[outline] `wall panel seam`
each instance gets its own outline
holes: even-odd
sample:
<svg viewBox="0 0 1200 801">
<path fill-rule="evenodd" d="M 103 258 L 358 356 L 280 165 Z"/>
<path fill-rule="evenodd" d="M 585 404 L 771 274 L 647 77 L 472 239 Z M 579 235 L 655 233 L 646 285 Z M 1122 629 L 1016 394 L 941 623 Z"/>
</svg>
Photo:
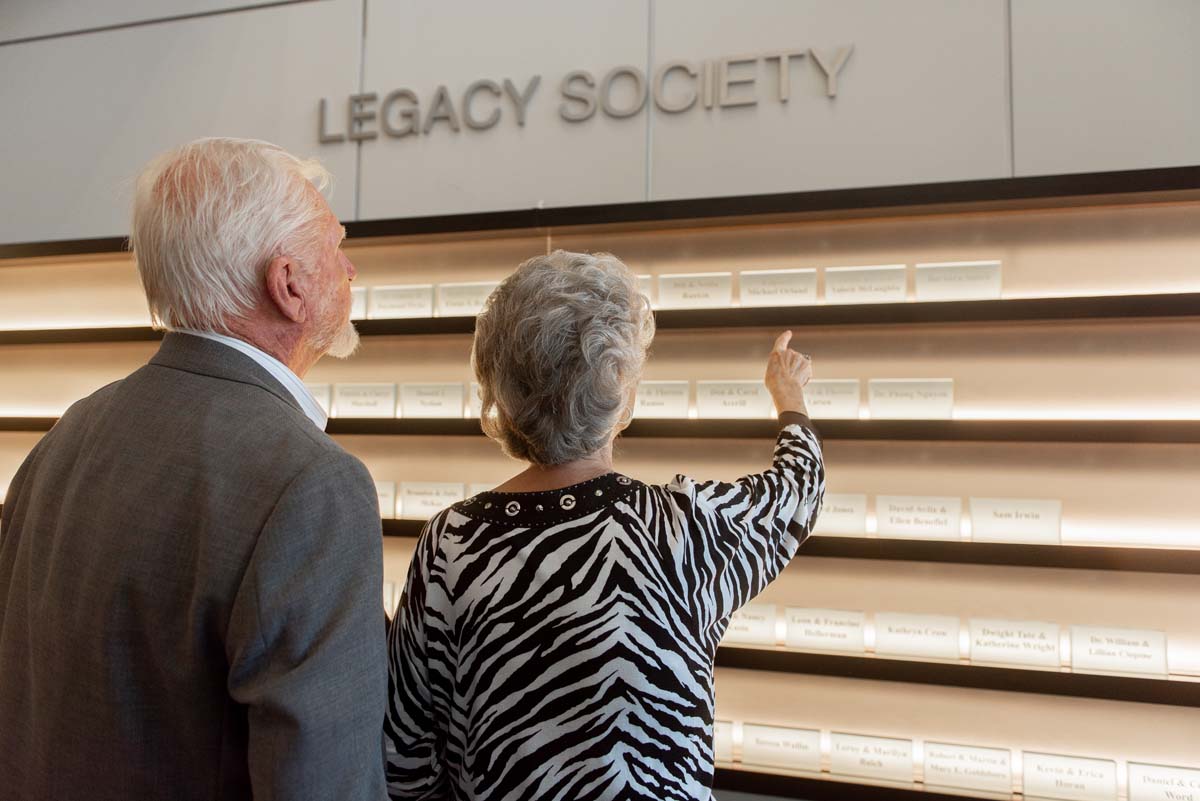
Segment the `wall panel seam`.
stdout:
<svg viewBox="0 0 1200 801">
<path fill-rule="evenodd" d="M 365 84 L 366 54 L 368 31 L 368 20 L 367 20 L 369 0 L 362 0 L 361 9 L 362 16 L 360 30 L 360 65 L 357 91 L 360 95 L 365 92 Z M 360 140 L 355 143 L 355 157 L 353 220 L 361 220 L 361 195 L 363 150 L 364 142 Z"/>
<path fill-rule="evenodd" d="M 647 0 L 647 47 L 646 70 L 648 95 L 647 100 L 646 131 L 644 163 L 644 184 L 645 190 L 644 200 L 648 202 L 653 199 L 653 137 L 654 115 L 655 110 L 652 85 L 655 53 L 654 46 L 655 28 L 656 0 Z"/>
<path fill-rule="evenodd" d="M 191 20 L 244 12 L 274 9 L 284 6 L 325 1 L 326 0 L 275 0 L 274 2 L 191 13 L 80 29 L 0 41 L 0 47 L 25 44 L 91 34 Z"/>
<path fill-rule="evenodd" d="M 1015 122 L 1013 48 L 1013 0 L 1005 0 L 1006 15 L 1005 26 L 1006 74 L 1008 133 L 1008 152 L 1010 163 L 1010 172 L 1009 177 L 1016 177 L 1016 157 Z"/>
</svg>

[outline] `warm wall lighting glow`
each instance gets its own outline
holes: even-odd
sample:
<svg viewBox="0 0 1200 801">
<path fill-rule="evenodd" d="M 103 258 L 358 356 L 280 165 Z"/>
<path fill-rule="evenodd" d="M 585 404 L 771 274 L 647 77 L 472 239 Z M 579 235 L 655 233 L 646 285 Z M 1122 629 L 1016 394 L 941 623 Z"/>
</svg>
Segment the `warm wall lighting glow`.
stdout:
<svg viewBox="0 0 1200 801">
<path fill-rule="evenodd" d="M 61 416 L 67 408 L 67 405 L 45 405 L 43 406 L 0 407 L 0 417 L 7 417 L 22 418 L 27 417 L 34 418 L 57 417 Z"/>
<path fill-rule="evenodd" d="M 1077 519 L 1062 522 L 1062 544 L 1067 545 L 1089 545 L 1176 548 L 1191 548 L 1200 549 L 1200 522 L 1194 522 L 1189 526 L 1146 525 L 1134 520 L 1117 520 L 1101 518 L 1087 519 Z"/>
<path fill-rule="evenodd" d="M 144 317 L 103 318 L 85 319 L 71 318 L 60 320 L 41 320 L 24 322 L 9 320 L 0 325 L 0 331 L 33 331 L 69 329 L 108 328 L 133 328 L 150 326 L 151 322 L 148 316 Z"/>
<path fill-rule="evenodd" d="M 1169 407 L 1147 407 L 1125 406 L 1103 407 L 1057 407 L 1053 406 L 1021 407 L 977 407 L 955 408 L 954 420 L 1013 421 L 1046 420 L 1063 421 L 1104 421 L 1108 420 L 1135 421 L 1189 421 L 1200 420 L 1200 403 Z"/>
</svg>

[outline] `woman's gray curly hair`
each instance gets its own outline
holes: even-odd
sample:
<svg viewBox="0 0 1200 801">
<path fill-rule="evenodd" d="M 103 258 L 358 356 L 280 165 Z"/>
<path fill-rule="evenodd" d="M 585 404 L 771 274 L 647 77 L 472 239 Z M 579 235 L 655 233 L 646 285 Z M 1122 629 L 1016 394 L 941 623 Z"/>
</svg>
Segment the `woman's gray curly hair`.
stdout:
<svg viewBox="0 0 1200 801">
<path fill-rule="evenodd" d="M 655 327 L 649 301 L 641 291 L 635 274 L 617 258 L 606 253 L 588 254 L 559 251 L 527 260 L 493 292 L 476 322 L 472 361 L 480 387 L 483 429 L 512 457 L 541 465 L 559 465 L 590 455 L 605 446 L 619 427 L 625 426 Z"/>
</svg>

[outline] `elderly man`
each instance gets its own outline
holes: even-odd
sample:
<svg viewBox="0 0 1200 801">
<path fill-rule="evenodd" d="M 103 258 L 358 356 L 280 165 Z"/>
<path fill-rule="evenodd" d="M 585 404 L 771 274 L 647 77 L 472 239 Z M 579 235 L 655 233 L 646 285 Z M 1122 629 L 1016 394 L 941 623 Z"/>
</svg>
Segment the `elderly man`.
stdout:
<svg viewBox="0 0 1200 801">
<path fill-rule="evenodd" d="M 384 795 L 381 735 L 386 683 L 380 520 L 373 484 L 365 467 L 324 434 L 325 416 L 300 379 L 322 355 L 348 356 L 358 342 L 348 314 L 355 269 L 339 248 L 345 233 L 318 191 L 328 180 L 323 168 L 264 142 L 208 138 L 154 160 L 137 181 L 131 241 L 154 320 L 169 333 L 148 365 L 75 404 L 29 455 L 10 486 L 0 537 L 0 799 L 378 799 Z"/>
</svg>

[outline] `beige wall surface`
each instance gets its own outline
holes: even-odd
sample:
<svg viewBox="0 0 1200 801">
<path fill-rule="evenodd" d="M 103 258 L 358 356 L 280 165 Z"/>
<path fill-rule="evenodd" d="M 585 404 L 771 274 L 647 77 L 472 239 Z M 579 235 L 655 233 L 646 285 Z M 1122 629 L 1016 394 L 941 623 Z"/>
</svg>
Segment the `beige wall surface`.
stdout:
<svg viewBox="0 0 1200 801">
<path fill-rule="evenodd" d="M 153 155 L 202 136 L 234 136 L 269 140 L 307 156 L 315 152 L 315 97 L 349 92 L 357 85 L 361 57 L 362 0 L 323 0 L 0 46 L 0 109 L 4 109 L 5 124 L 0 139 L 0 171 L 6 178 L 0 197 L 0 243 L 126 235 L 133 177 Z M 346 219 L 354 217 L 354 151 L 324 154 L 323 160 L 337 178 L 332 197 L 334 212 Z"/>
<path fill-rule="evenodd" d="M 620 0 L 598 4 L 532 0 L 474 4 L 466 15 L 425 0 L 370 0 L 367 12 L 363 89 L 385 98 L 390 91 L 406 88 L 418 95 L 423 122 L 428 118 L 437 86 L 448 87 L 461 130 L 451 130 L 447 121 L 401 140 L 383 136 L 362 144 L 359 217 L 369 219 L 595 203 L 644 201 L 647 165 L 647 116 L 616 120 L 598 115 L 586 124 L 572 125 L 559 118 L 559 81 L 572 70 L 589 70 L 601 78 L 613 65 L 634 64 L 645 70 L 649 0 Z M 521 92 L 536 75 L 541 77 L 529 103 L 524 125 L 518 124 L 515 104 L 505 95 L 480 94 L 471 107 L 479 120 L 498 110 L 500 121 L 488 130 L 472 130 L 463 118 L 464 91 L 477 80 L 490 80 L 501 86 L 507 78 Z M 318 155 L 354 151 L 352 143 L 322 146 Z M 343 110 L 350 85 L 334 95 Z"/>
<path fill-rule="evenodd" d="M 1016 176 L 1173 166 L 1200 163 L 1200 105 L 1193 101 L 1200 91 L 1200 53 L 1194 45 L 1200 37 L 1200 4 L 1187 0 L 1058 0 L 1011 0 L 1013 120 Z M 1141 62 L 1143 68 L 1129 69 L 1130 56 Z"/>
<path fill-rule="evenodd" d="M 257 0 L 175 0 L 70 4 L 12 0 L 0 9 L 0 108 L 12 110 L 0 135 L 0 168 L 7 180 L 0 198 L 0 243 L 120 235 L 127 231 L 128 180 L 155 153 L 197 136 L 228 135 L 265 138 L 325 161 L 336 177 L 333 206 L 344 220 L 514 209 L 1192 165 L 1200 161 L 1200 113 L 1196 106 L 1198 7 L 1187 0 L 950 3 L 939 0 L 828 0 L 806 3 L 772 0 L 737 6 L 681 0 L 621 0 L 600 5 L 531 0 L 470 6 L 415 0 L 315 0 L 264 5 Z M 634 66 L 653 84 L 656 70 L 677 60 L 716 77 L 725 58 L 732 81 L 724 107 L 711 79 L 713 101 L 671 114 L 651 103 L 630 117 L 597 114 L 578 124 L 562 119 L 560 82 L 571 70 L 588 70 L 599 84 L 613 67 Z M 327 99 L 326 133 L 345 133 L 351 94 L 376 92 L 375 112 L 393 89 L 411 89 L 420 101 L 423 128 L 438 86 L 445 86 L 460 129 L 438 121 L 428 133 L 388 137 L 375 120 L 376 139 L 321 144 L 318 103 Z M 484 131 L 464 123 L 463 94 L 479 79 L 524 86 L 535 75 L 542 76 L 521 127 L 510 99 L 487 90 L 476 98 L 476 119 L 500 109 L 501 121 Z M 853 44 L 832 99 L 820 61 Z M 669 103 L 686 96 L 690 79 L 677 69 L 664 89 Z M 789 98 L 780 100 L 778 52 L 789 52 Z M 632 80 L 623 77 L 614 92 L 618 112 L 632 95 Z"/>
<path fill-rule="evenodd" d="M 804 54 L 789 63 L 790 99 L 778 102 L 778 61 L 738 66 L 732 76 L 756 78 L 754 86 L 737 86 L 730 100 L 757 99 L 757 105 L 698 108 L 674 115 L 654 110 L 650 200 L 1004 177 L 1011 175 L 1007 96 L 1006 2 L 999 0 L 955 4 L 932 0 L 807 3 L 773 0 L 731 6 L 717 3 L 698 4 L 689 0 L 656 0 L 652 54 L 659 65 L 678 59 L 693 61 L 781 51 Z M 826 76 L 812 50 L 830 54 L 849 44 L 855 48 L 838 75 L 838 97 L 828 98 Z"/>
<path fill-rule="evenodd" d="M 266 5 L 278 5 L 281 0 L 89 0 L 85 3 L 38 0 L 6 0 L 0 6 L 0 44 L 36 37 L 52 37 L 95 28 L 136 25 L 184 16 L 220 13 Z M 292 0 L 292 2 L 304 2 L 312 0 Z"/>
</svg>

